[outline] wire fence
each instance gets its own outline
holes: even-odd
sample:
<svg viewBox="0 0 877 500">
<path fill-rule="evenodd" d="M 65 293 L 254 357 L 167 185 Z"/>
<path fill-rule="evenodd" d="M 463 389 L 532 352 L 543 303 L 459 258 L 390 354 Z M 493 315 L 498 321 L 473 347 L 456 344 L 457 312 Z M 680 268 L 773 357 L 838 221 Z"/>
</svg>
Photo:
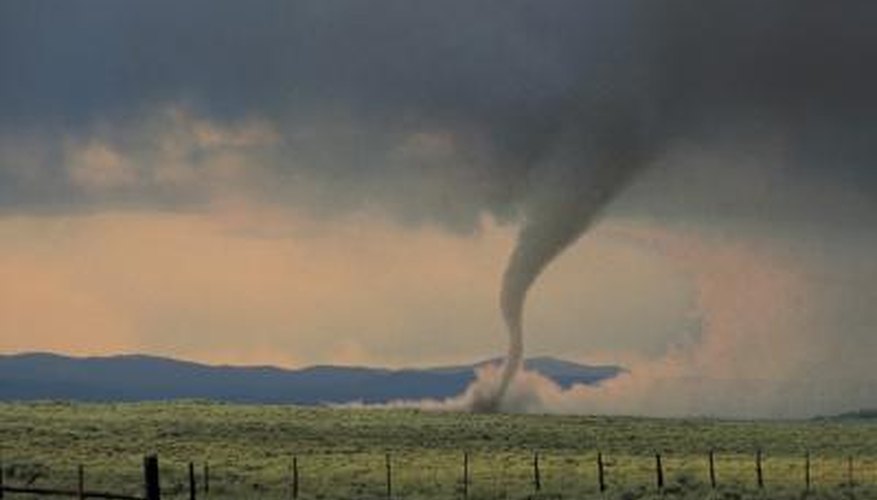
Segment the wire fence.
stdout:
<svg viewBox="0 0 877 500">
<path fill-rule="evenodd" d="M 87 463 L 71 469 L 20 460 L 0 464 L 0 499 L 41 498 L 48 496 L 141 500 L 214 498 L 317 499 L 410 499 L 623 498 L 628 499 L 662 497 L 733 498 L 759 497 L 773 498 L 772 494 L 819 497 L 822 492 L 860 498 L 877 498 L 877 456 L 775 456 L 766 451 L 743 453 L 705 451 L 702 455 L 677 455 L 665 452 L 643 455 L 594 451 L 590 453 L 525 451 L 481 452 L 417 450 L 386 453 L 362 452 L 295 455 L 259 464 L 237 463 L 233 457 L 216 457 L 196 463 L 145 457 L 142 467 L 89 468 Z"/>
</svg>

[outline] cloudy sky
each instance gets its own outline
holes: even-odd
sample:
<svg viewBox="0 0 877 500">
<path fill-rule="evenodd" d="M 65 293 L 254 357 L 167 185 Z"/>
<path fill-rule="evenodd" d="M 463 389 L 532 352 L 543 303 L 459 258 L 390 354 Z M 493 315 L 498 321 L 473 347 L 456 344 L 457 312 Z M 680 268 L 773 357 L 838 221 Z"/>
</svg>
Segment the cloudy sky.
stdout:
<svg viewBox="0 0 877 500">
<path fill-rule="evenodd" d="M 507 336 L 499 307 L 501 280 L 513 248 L 581 237 L 546 268 L 530 293 L 524 320 L 526 351 L 597 363 L 620 362 L 657 379 L 771 380 L 772 388 L 797 396 L 763 412 L 815 412 L 877 403 L 877 375 L 869 364 L 877 353 L 877 168 L 877 33 L 877 5 L 867 2 L 678 0 L 658 3 L 643 0 L 526 2 L 336 1 L 45 2 L 11 0 L 0 5 L 0 352 L 43 350 L 77 354 L 140 352 L 218 363 L 426 365 L 470 361 L 505 353 Z"/>
</svg>

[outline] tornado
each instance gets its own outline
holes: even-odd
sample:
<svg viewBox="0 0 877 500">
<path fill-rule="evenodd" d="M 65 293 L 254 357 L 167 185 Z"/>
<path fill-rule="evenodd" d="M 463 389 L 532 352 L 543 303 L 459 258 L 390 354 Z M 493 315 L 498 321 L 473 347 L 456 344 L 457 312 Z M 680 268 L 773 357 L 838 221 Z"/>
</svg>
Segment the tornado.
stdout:
<svg viewBox="0 0 877 500">
<path fill-rule="evenodd" d="M 528 292 L 547 266 L 567 248 L 584 235 L 599 219 L 604 209 L 631 181 L 648 162 L 650 150 L 646 124 L 639 120 L 615 120 L 609 124 L 604 123 L 596 132 L 566 137 L 538 171 L 547 175 L 535 180 L 541 188 L 527 206 L 526 215 L 503 275 L 499 299 L 500 310 L 508 333 L 508 350 L 497 387 L 482 400 L 473 402 L 474 411 L 494 412 L 502 409 L 503 400 L 522 366 L 524 343 L 524 308 Z M 570 160 L 577 159 L 583 163 L 575 163 Z"/>
</svg>

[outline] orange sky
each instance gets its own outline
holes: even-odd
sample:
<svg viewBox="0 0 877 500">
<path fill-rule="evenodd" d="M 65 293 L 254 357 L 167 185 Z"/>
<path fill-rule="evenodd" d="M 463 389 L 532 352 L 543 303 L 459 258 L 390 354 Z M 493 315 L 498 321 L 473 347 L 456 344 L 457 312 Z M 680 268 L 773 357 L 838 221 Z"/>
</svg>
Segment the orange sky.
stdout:
<svg viewBox="0 0 877 500">
<path fill-rule="evenodd" d="M 238 204 L 219 206 L 199 214 L 159 213 L 105 213 L 100 215 L 5 217 L 0 220 L 0 352 L 43 350 L 80 354 L 143 352 L 220 363 L 266 363 L 294 366 L 321 363 L 409 365 L 469 361 L 504 353 L 505 337 L 495 302 L 500 275 L 513 241 L 513 229 L 485 221 L 484 230 L 475 237 L 451 235 L 439 229 L 402 227 L 376 218 L 354 217 L 317 221 L 269 208 Z M 532 352 L 589 358 L 616 358 L 629 351 L 658 356 L 677 335 L 684 335 L 693 299 L 685 276 L 675 273 L 660 257 L 597 232 L 551 267 L 533 291 L 527 317 Z M 645 328 L 652 334 L 646 340 L 640 336 Z"/>
</svg>

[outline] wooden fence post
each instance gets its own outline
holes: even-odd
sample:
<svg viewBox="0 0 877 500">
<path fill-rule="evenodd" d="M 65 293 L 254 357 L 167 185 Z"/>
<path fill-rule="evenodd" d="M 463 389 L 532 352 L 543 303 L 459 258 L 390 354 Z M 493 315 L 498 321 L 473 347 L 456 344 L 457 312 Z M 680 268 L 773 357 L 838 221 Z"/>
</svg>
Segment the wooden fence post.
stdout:
<svg viewBox="0 0 877 500">
<path fill-rule="evenodd" d="M 189 492 L 189 500 L 196 500 L 196 486 L 195 471 L 195 467 L 193 462 L 189 462 L 188 467 Z"/>
<path fill-rule="evenodd" d="M 203 465 L 203 491 L 205 494 L 209 493 L 209 465 L 206 461 Z"/>
<path fill-rule="evenodd" d="M 463 497 L 464 499 L 468 498 L 469 476 L 469 456 L 468 452 L 464 452 L 463 461 Z"/>
<path fill-rule="evenodd" d="M 658 491 L 663 491 L 664 485 L 664 476 L 663 471 L 661 454 L 656 452 L 655 456 L 656 476 L 656 483 Z"/>
<path fill-rule="evenodd" d="M 533 463 L 534 485 L 535 491 L 538 492 L 541 490 L 541 479 L 539 463 L 539 453 L 534 451 Z"/>
<path fill-rule="evenodd" d="M 77 498 L 80 500 L 85 500 L 84 474 L 84 468 L 82 464 L 78 464 L 77 469 Z"/>
<path fill-rule="evenodd" d="M 715 490 L 717 488 L 717 484 L 715 468 L 715 454 L 714 449 L 709 449 L 709 477 L 711 489 Z"/>
<path fill-rule="evenodd" d="M 763 474 L 762 463 L 762 451 L 759 447 L 756 452 L 756 469 L 757 483 L 759 490 L 764 488 Z"/>
<path fill-rule="evenodd" d="M 391 500 L 392 496 L 392 476 L 391 461 L 390 454 L 386 453 L 385 457 L 386 477 L 386 498 Z"/>
<path fill-rule="evenodd" d="M 805 492 L 810 492 L 811 488 L 811 458 L 809 450 L 805 453 Z"/>
<path fill-rule="evenodd" d="M 298 463 L 297 456 L 294 454 L 292 462 L 292 498 L 297 499 L 299 495 L 299 476 Z"/>
<path fill-rule="evenodd" d="M 600 492 L 605 492 L 606 489 L 604 473 L 604 466 L 602 454 L 601 452 L 598 452 L 597 457 L 598 480 L 599 488 Z"/>
<path fill-rule="evenodd" d="M 160 500 L 161 496 L 160 489 L 160 485 L 158 459 L 156 455 L 149 455 L 144 458 L 144 476 L 145 500 Z"/>
</svg>

